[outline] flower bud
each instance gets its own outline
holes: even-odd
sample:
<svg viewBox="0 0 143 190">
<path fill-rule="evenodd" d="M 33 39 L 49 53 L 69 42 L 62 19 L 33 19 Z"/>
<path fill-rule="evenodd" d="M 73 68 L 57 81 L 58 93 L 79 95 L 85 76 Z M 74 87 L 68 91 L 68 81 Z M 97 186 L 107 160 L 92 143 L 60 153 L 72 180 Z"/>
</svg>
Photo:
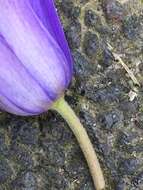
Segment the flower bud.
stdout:
<svg viewBox="0 0 143 190">
<path fill-rule="evenodd" d="M 67 88 L 72 77 L 72 60 L 68 45 L 59 19 L 54 4 L 53 0 L 0 0 L 0 88 L 0 108 L 8 112 L 20 115 L 36 115 L 46 111 L 50 108 L 54 101 L 55 101 L 63 94 L 65 89 Z"/>
</svg>

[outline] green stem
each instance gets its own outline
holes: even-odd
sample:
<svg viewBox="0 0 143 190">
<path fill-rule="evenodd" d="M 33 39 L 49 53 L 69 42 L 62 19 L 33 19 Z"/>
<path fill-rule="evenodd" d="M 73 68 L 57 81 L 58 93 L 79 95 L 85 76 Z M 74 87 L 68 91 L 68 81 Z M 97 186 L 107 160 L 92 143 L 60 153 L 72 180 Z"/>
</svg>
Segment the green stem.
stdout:
<svg viewBox="0 0 143 190">
<path fill-rule="evenodd" d="M 103 190 L 105 187 L 105 183 L 102 171 L 97 157 L 93 147 L 85 129 L 83 127 L 80 121 L 66 101 L 65 101 L 63 97 L 62 97 L 53 104 L 52 109 L 55 110 L 66 120 L 70 127 L 76 137 L 83 152 L 86 159 L 92 176 L 96 190 Z"/>
</svg>

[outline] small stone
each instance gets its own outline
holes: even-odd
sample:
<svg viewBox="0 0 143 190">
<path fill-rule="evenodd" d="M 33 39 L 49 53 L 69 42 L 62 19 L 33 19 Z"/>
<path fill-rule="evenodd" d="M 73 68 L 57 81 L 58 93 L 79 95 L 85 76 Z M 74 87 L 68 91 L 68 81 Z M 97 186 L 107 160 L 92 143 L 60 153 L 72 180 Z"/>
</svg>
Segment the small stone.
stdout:
<svg viewBox="0 0 143 190">
<path fill-rule="evenodd" d="M 125 35 L 129 40 L 136 39 L 142 31 L 141 22 L 141 18 L 134 14 L 134 15 L 129 16 L 124 19 L 123 22 L 123 31 Z"/>
<path fill-rule="evenodd" d="M 80 7 L 77 6 L 73 8 L 70 12 L 71 12 L 70 14 L 71 16 L 69 17 L 75 19 L 78 18 L 80 15 L 81 11 Z"/>
<path fill-rule="evenodd" d="M 90 32 L 88 32 L 85 36 L 84 38 L 83 47 L 85 54 L 90 58 L 94 58 L 97 54 L 99 51 L 99 40 L 97 35 Z"/>
<path fill-rule="evenodd" d="M 125 13 L 125 9 L 124 11 L 123 6 L 118 2 L 120 1 L 112 0 L 105 0 L 103 4 L 103 8 L 105 11 L 107 18 L 114 21 L 118 21 L 118 22 L 122 20 L 123 20 Z"/>
<path fill-rule="evenodd" d="M 76 75 L 79 76 L 84 77 L 82 76 L 87 76 L 88 74 L 88 68 L 89 64 L 87 60 L 84 56 L 85 55 L 82 55 L 79 51 L 75 51 L 73 54 L 74 62 L 74 70 Z"/>
<path fill-rule="evenodd" d="M 100 64 L 105 68 L 109 67 L 112 63 L 114 60 L 114 58 L 111 52 L 112 51 L 110 51 L 106 48 L 103 50 L 102 57 L 99 61 Z"/>
<path fill-rule="evenodd" d="M 124 88 L 122 86 L 118 85 L 109 85 L 111 86 L 107 86 L 99 88 L 93 88 L 93 86 L 86 86 L 86 88 L 84 88 L 85 94 L 89 99 L 93 101 L 102 105 L 107 105 L 108 103 L 108 105 L 112 103 L 118 103 L 120 100 L 122 94 L 124 90 Z M 108 80 L 104 81 L 107 82 L 107 81 Z"/>
<path fill-rule="evenodd" d="M 74 5 L 72 1 L 70 0 L 62 0 L 61 5 L 60 6 L 65 15 L 69 17 L 71 13 L 72 8 L 73 10 Z"/>
<path fill-rule="evenodd" d="M 111 129 L 115 127 L 118 127 L 123 124 L 123 115 L 122 113 L 115 110 L 110 112 L 109 112 L 102 114 L 104 115 L 99 116 L 99 121 L 102 127 L 106 128 L 107 129 Z"/>
<path fill-rule="evenodd" d="M 38 140 L 39 130 L 38 125 L 40 125 L 36 122 L 32 123 L 33 122 L 29 122 L 19 121 L 21 122 L 17 122 L 13 124 L 13 128 L 11 129 L 12 131 L 12 138 L 16 140 L 19 140 L 21 143 L 29 145 L 33 145 L 37 144 Z"/>
<path fill-rule="evenodd" d="M 61 4 L 61 8 L 64 13 L 67 17 L 71 19 L 74 18 L 78 18 L 80 14 L 81 10 L 80 12 L 80 7 L 76 6 L 76 8 L 71 0 L 62 0 Z"/>
<path fill-rule="evenodd" d="M 118 142 L 119 146 L 123 147 L 122 146 L 128 147 L 127 146 L 133 143 L 133 140 L 137 138 L 137 134 L 131 133 L 120 132 L 118 136 Z"/>
<path fill-rule="evenodd" d="M 80 46 L 81 38 L 81 26 L 79 22 L 77 21 L 73 21 L 75 22 L 72 22 L 67 26 L 65 30 L 66 36 L 68 40 L 69 44 L 72 49 L 78 48 Z"/>
<path fill-rule="evenodd" d="M 128 158 L 130 159 L 125 159 L 125 160 L 121 162 L 119 169 L 122 174 L 124 175 L 128 175 L 135 174 L 133 173 L 139 169 L 141 164 L 140 162 L 141 161 L 135 158 Z"/>
<path fill-rule="evenodd" d="M 99 16 L 92 10 L 87 10 L 85 13 L 84 21 L 86 26 L 91 27 L 99 27 L 97 26 L 101 25 L 101 21 Z"/>
</svg>

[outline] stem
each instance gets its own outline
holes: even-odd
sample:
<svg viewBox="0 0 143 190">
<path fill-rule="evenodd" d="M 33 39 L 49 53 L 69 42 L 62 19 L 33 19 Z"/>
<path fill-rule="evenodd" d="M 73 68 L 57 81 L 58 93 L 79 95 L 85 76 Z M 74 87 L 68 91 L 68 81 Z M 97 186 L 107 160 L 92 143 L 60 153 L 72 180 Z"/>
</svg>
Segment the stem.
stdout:
<svg viewBox="0 0 143 190">
<path fill-rule="evenodd" d="M 80 122 L 80 121 L 66 101 L 65 101 L 63 97 L 59 99 L 53 104 L 52 109 L 55 110 L 66 120 L 70 127 L 76 137 L 83 152 L 86 159 L 92 176 L 96 190 L 103 190 L 105 187 L 105 183 L 102 171 L 97 157 L 93 147 L 89 138 L 86 131 Z"/>
</svg>

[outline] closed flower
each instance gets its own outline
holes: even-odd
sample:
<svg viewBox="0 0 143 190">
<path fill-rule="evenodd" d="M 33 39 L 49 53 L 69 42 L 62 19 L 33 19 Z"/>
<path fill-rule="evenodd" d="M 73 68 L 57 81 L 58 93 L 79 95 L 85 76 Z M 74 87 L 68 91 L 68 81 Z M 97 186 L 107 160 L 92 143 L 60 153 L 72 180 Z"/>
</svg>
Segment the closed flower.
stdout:
<svg viewBox="0 0 143 190">
<path fill-rule="evenodd" d="M 9 112 L 19 115 L 35 115 L 47 111 L 55 100 L 59 98 L 67 87 L 72 77 L 72 61 L 69 49 L 53 2 L 52 0 L 0 0 L 0 74 L 0 107 Z"/>
</svg>

